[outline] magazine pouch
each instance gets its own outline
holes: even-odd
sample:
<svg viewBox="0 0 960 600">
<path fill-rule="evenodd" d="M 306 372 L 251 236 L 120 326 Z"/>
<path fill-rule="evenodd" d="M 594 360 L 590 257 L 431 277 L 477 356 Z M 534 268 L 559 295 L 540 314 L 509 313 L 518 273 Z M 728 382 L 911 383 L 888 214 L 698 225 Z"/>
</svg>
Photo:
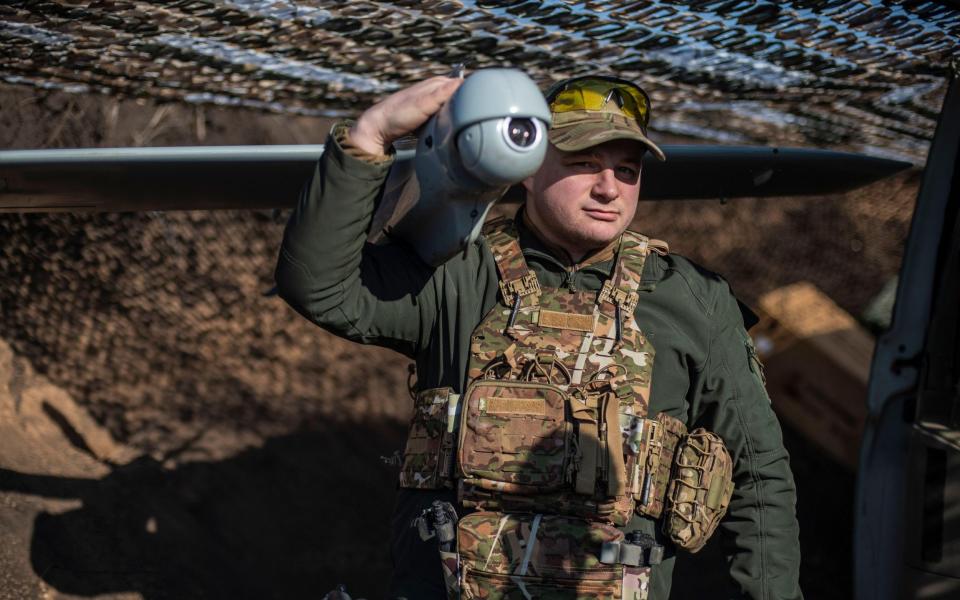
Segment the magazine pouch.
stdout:
<svg viewBox="0 0 960 600">
<path fill-rule="evenodd" d="M 634 479 L 635 485 L 634 489 L 637 512 L 655 519 L 659 518 L 663 511 L 666 494 L 673 468 L 674 456 L 677 448 L 687 431 L 685 424 L 679 420 L 664 413 L 659 413 L 655 419 L 645 419 L 637 434 L 639 476 Z"/>
<path fill-rule="evenodd" d="M 461 519 L 458 528 L 458 550 L 461 572 L 460 598 L 467 599 L 525 600 L 536 599 L 647 600 L 651 559 L 660 561 L 662 549 L 646 553 L 624 542 L 624 534 L 612 525 L 555 515 L 478 512 Z"/>
<path fill-rule="evenodd" d="M 431 489 L 440 489 L 451 485 L 454 435 L 459 397 L 448 387 L 423 390 L 415 396 L 414 408 L 400 474 L 400 486 L 404 488 Z"/>
<path fill-rule="evenodd" d="M 692 552 L 698 552 L 711 536 L 728 508 L 734 487 L 732 479 L 732 461 L 721 439 L 714 433 L 698 428 L 685 437 L 678 446 L 674 459 L 673 474 L 667 490 L 666 507 L 663 520 L 663 530 L 677 546 Z"/>
</svg>

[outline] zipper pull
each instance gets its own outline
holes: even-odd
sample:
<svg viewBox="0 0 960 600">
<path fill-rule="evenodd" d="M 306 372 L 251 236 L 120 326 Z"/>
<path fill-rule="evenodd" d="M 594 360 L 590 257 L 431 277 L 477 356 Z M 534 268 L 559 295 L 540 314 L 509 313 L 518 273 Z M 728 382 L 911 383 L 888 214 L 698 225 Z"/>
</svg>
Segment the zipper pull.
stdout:
<svg viewBox="0 0 960 600">
<path fill-rule="evenodd" d="M 574 277 L 577 271 L 576 266 L 571 270 L 566 272 L 566 286 L 569 292 L 573 293 L 578 291 L 577 287 L 574 281 Z"/>
</svg>

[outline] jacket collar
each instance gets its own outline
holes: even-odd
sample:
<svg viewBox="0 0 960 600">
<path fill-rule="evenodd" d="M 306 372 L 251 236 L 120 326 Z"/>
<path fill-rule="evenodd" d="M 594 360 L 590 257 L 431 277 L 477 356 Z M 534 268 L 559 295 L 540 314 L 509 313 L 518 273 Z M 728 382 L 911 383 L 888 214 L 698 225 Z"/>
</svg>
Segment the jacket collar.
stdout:
<svg viewBox="0 0 960 600">
<path fill-rule="evenodd" d="M 528 216 L 522 204 L 515 218 L 521 247 L 525 255 L 529 254 L 546 260 L 563 270 L 571 272 L 588 269 L 595 270 L 600 274 L 605 276 L 610 274 L 619 241 L 619 237 L 605 246 L 589 253 L 579 262 L 574 262 L 567 251 L 548 242 Z"/>
<path fill-rule="evenodd" d="M 590 253 L 579 263 L 574 263 L 566 251 L 550 246 L 538 233 L 534 225 L 526 214 L 525 207 L 522 203 L 514 218 L 517 229 L 520 246 L 525 257 L 537 260 L 542 264 L 556 271 L 565 271 L 569 272 L 580 271 L 594 272 L 602 278 L 608 277 L 612 274 L 616 250 L 619 243 L 619 238 L 602 248 Z M 656 253 L 652 253 L 645 262 L 641 280 L 641 291 L 652 291 L 665 273 L 659 260 L 655 260 Z"/>
</svg>

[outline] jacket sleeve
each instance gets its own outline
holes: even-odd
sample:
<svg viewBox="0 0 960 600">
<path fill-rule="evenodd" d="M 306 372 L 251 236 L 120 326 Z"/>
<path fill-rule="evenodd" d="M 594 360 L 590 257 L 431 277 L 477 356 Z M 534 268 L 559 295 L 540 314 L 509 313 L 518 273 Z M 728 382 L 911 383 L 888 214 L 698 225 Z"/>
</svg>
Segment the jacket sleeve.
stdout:
<svg viewBox="0 0 960 600">
<path fill-rule="evenodd" d="M 796 490 L 780 428 L 764 386 L 760 364 L 756 359 L 750 339 L 744 328 L 740 308 L 724 282 L 713 311 L 709 352 L 702 377 L 698 405 L 693 406 L 695 424 L 713 431 L 722 437 L 733 459 L 735 489 L 727 515 L 721 523 L 724 547 L 730 560 L 730 572 L 740 597 L 758 600 L 792 600 L 802 598 L 799 583 L 800 553 L 796 515 Z"/>
<path fill-rule="evenodd" d="M 386 346 L 412 356 L 417 352 L 436 315 L 436 304 L 427 287 L 434 271 L 407 246 L 399 243 L 376 246 L 366 243 L 370 222 L 392 161 L 366 161 L 346 153 L 340 142 L 346 123 L 340 123 L 328 139 L 325 149 L 288 222 L 279 255 L 275 276 L 279 295 L 303 316 L 335 334 L 355 341 Z"/>
</svg>

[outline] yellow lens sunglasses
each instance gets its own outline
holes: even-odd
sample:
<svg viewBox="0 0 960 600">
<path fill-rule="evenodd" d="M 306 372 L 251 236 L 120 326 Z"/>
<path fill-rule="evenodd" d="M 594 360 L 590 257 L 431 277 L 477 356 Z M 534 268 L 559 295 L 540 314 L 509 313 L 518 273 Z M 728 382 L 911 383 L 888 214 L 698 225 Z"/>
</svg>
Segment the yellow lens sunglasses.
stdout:
<svg viewBox="0 0 960 600">
<path fill-rule="evenodd" d="M 546 96 L 552 112 L 559 113 L 578 111 L 603 112 L 610 102 L 614 103 L 625 116 L 638 120 L 645 128 L 648 124 L 650 103 L 647 94 L 636 84 L 619 78 L 599 76 L 587 76 L 564 81 L 557 84 L 547 92 Z"/>
</svg>

